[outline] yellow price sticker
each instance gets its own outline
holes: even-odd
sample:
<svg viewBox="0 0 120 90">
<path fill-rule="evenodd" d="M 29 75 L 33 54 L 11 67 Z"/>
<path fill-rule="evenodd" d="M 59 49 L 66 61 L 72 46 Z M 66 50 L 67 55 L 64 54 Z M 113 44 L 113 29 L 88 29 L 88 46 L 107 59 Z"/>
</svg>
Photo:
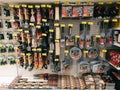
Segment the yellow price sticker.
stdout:
<svg viewBox="0 0 120 90">
<path fill-rule="evenodd" d="M 12 8 L 14 7 L 14 4 L 9 4 L 9 7 Z"/>
<path fill-rule="evenodd" d="M 20 61 L 19 59 L 15 59 L 15 60 L 18 64 Z"/>
<path fill-rule="evenodd" d="M 36 48 L 33 48 L 32 51 L 36 51 Z"/>
<path fill-rule="evenodd" d="M 29 56 L 32 54 L 28 53 L 25 55 Z"/>
<path fill-rule="evenodd" d="M 69 2 L 67 1 L 63 3 L 66 5 L 69 5 Z"/>
<path fill-rule="evenodd" d="M 41 5 L 42 8 L 47 6 L 44 4 Z"/>
<path fill-rule="evenodd" d="M 43 33 L 42 36 L 47 36 L 47 34 L 45 33 Z"/>
<path fill-rule="evenodd" d="M 26 4 L 22 4 L 22 7 L 26 8 L 28 6 Z"/>
<path fill-rule="evenodd" d="M 19 47 L 14 47 L 15 50 L 19 49 L 17 48 Z"/>
<path fill-rule="evenodd" d="M 41 48 L 37 48 L 37 51 L 41 51 L 42 49 Z"/>
<path fill-rule="evenodd" d="M 110 2 L 106 2 L 106 4 L 112 4 L 112 2 L 108 1 Z"/>
<path fill-rule="evenodd" d="M 22 56 L 25 56 L 25 53 L 21 53 Z"/>
<path fill-rule="evenodd" d="M 47 22 L 47 19 L 42 19 L 42 22 Z"/>
<path fill-rule="evenodd" d="M 1 47 L 4 45 L 0 44 L 0 48 Z"/>
<path fill-rule="evenodd" d="M 52 29 L 50 29 L 49 32 L 54 32 L 54 30 Z"/>
<path fill-rule="evenodd" d="M 96 35 L 96 38 L 100 38 L 101 36 L 100 35 Z"/>
<path fill-rule="evenodd" d="M 80 22 L 83 24 L 87 24 L 87 22 L 83 21 L 84 22 Z"/>
<path fill-rule="evenodd" d="M 73 24 L 68 24 L 69 27 L 73 27 Z"/>
<path fill-rule="evenodd" d="M 117 22 L 119 20 L 115 19 L 112 19 L 112 22 Z"/>
<path fill-rule="evenodd" d="M 115 2 L 118 4 L 120 4 L 120 1 L 117 1 L 119 2 Z"/>
<path fill-rule="evenodd" d="M 69 53 L 69 51 L 68 50 L 64 50 L 65 53 Z"/>
<path fill-rule="evenodd" d="M 47 56 L 47 54 L 46 53 L 42 53 L 42 56 Z"/>
<path fill-rule="evenodd" d="M 24 29 L 19 29 L 16 31 L 22 32 L 23 30 Z"/>
<path fill-rule="evenodd" d="M 13 34 L 11 35 L 13 36 L 17 36 L 17 34 L 15 33 Z"/>
<path fill-rule="evenodd" d="M 75 5 L 76 4 L 78 5 L 81 4 L 80 1 L 76 1 Z"/>
<path fill-rule="evenodd" d="M 80 38 L 80 36 L 78 35 L 74 36 L 77 38 Z"/>
<path fill-rule="evenodd" d="M 65 24 L 60 24 L 61 27 L 65 27 Z"/>
<path fill-rule="evenodd" d="M 15 22 L 15 20 L 13 19 L 11 19 L 10 22 Z"/>
<path fill-rule="evenodd" d="M 88 22 L 89 25 L 93 25 L 93 22 Z"/>
<path fill-rule="evenodd" d="M 23 31 L 26 33 L 29 33 L 29 31 L 27 30 Z"/>
<path fill-rule="evenodd" d="M 56 43 L 59 43 L 59 40 L 55 40 Z"/>
<path fill-rule="evenodd" d="M 53 50 L 49 50 L 49 53 L 53 53 Z"/>
<path fill-rule="evenodd" d="M 98 2 L 98 4 L 103 5 L 105 3 L 103 2 Z"/>
<path fill-rule="evenodd" d="M 30 26 L 34 26 L 34 23 L 29 23 Z"/>
<path fill-rule="evenodd" d="M 20 5 L 15 5 L 15 8 L 20 8 Z"/>
<path fill-rule="evenodd" d="M 48 9 L 49 8 L 53 7 L 51 5 L 47 5 Z"/>
<path fill-rule="evenodd" d="M 108 23 L 110 21 L 108 20 L 104 20 L 104 22 Z"/>
<path fill-rule="evenodd" d="M 33 5 L 28 5 L 28 8 L 33 8 Z"/>
<path fill-rule="evenodd" d="M 59 1 L 55 1 L 54 4 L 60 4 L 60 2 Z"/>
<path fill-rule="evenodd" d="M 84 50 L 83 53 L 88 53 L 88 51 L 86 50 Z"/>
<path fill-rule="evenodd" d="M 59 59 L 54 59 L 54 61 L 59 61 Z"/>
<path fill-rule="evenodd" d="M 102 50 L 102 52 L 106 53 L 108 51 L 106 50 Z"/>
<path fill-rule="evenodd" d="M 54 26 L 59 26 L 59 23 L 55 23 Z"/>
<path fill-rule="evenodd" d="M 36 28 L 41 28 L 41 26 L 37 25 Z"/>
<path fill-rule="evenodd" d="M 40 8 L 40 5 L 35 5 L 35 8 Z"/>
<path fill-rule="evenodd" d="M 93 5 L 93 2 L 87 2 L 88 5 Z"/>
</svg>

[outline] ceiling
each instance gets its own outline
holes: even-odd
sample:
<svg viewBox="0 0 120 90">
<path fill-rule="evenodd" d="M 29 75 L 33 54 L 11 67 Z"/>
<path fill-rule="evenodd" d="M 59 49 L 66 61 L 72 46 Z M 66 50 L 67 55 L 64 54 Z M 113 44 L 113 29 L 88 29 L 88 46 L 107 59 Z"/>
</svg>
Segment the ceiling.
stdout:
<svg viewBox="0 0 120 90">
<path fill-rule="evenodd" d="M 102 1 L 106 1 L 104 2 L 109 1 L 120 1 L 120 0 L 0 0 L 0 4 L 9 3 L 49 3 L 57 1 L 63 2 L 68 1 L 73 2 L 78 1 L 82 2 L 89 1 L 95 2 Z"/>
</svg>

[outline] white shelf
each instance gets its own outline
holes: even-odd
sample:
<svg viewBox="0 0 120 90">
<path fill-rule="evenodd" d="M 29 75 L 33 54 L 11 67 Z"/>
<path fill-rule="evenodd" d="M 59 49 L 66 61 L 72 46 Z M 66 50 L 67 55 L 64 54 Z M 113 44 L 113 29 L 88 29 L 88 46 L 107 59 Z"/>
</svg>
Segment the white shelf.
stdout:
<svg viewBox="0 0 120 90">
<path fill-rule="evenodd" d="M 113 65 L 113 64 L 109 62 L 110 66 L 111 65 L 118 70 L 120 70 L 120 67 L 117 67 Z"/>
<path fill-rule="evenodd" d="M 120 47 L 120 44 L 118 43 L 114 43 L 113 45 Z"/>
</svg>

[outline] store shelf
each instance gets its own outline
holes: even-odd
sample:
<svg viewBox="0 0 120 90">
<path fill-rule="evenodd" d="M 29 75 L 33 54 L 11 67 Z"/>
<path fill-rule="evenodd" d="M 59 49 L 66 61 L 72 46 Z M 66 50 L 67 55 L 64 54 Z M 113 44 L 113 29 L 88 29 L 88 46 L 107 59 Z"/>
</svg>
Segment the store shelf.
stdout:
<svg viewBox="0 0 120 90">
<path fill-rule="evenodd" d="M 117 67 L 112 64 L 113 63 L 108 62 L 109 64 L 115 68 L 115 69 L 120 70 L 120 67 Z"/>
<path fill-rule="evenodd" d="M 112 45 L 119 47 L 120 47 L 120 44 L 119 43 L 115 43 Z"/>
</svg>

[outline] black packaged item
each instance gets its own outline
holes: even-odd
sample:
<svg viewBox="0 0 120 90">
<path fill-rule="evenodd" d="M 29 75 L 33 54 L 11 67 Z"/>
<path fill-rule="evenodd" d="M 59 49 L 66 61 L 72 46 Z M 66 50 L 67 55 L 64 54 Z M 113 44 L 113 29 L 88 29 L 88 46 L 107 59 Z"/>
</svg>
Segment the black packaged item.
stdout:
<svg viewBox="0 0 120 90">
<path fill-rule="evenodd" d="M 4 14 L 6 17 L 10 16 L 10 9 L 6 8 L 4 8 Z"/>
<path fill-rule="evenodd" d="M 12 27 L 11 22 L 10 23 L 7 19 L 5 22 L 6 29 L 7 28 L 11 28 Z"/>
</svg>

